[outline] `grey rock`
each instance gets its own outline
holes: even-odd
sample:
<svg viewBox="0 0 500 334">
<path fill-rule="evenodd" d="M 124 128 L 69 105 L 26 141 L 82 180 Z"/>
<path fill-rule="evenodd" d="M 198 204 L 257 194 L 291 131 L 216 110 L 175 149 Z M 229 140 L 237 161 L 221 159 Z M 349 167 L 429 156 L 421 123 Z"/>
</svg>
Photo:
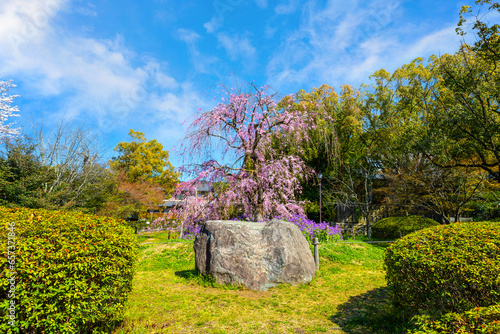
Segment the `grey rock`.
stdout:
<svg viewBox="0 0 500 334">
<path fill-rule="evenodd" d="M 196 269 L 203 274 L 211 274 L 219 284 L 243 285 L 249 289 L 259 291 L 263 291 L 280 283 L 296 284 L 309 282 L 314 278 L 316 267 L 308 243 L 296 225 L 292 223 L 280 220 L 273 220 L 267 223 L 259 223 L 240 221 L 207 221 L 201 232 L 196 236 L 194 244 Z"/>
</svg>

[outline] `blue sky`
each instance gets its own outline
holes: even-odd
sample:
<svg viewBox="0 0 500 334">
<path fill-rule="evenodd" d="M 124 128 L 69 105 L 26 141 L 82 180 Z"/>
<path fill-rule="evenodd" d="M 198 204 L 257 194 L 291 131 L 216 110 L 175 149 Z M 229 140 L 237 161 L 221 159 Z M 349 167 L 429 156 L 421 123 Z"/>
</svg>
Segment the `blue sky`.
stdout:
<svg viewBox="0 0 500 334">
<path fill-rule="evenodd" d="M 144 132 L 148 139 L 158 139 L 168 150 L 179 145 L 189 121 L 184 123 L 200 109 L 208 110 L 218 102 L 214 100 L 219 82 L 231 86 L 237 80 L 269 85 L 283 95 L 327 84 L 338 89 L 340 85 L 350 84 L 356 87 L 369 82 L 368 75 L 381 68 L 391 71 L 415 58 L 457 51 L 460 40 L 454 33 L 461 5 L 472 5 L 473 1 L 388 0 L 330 1 L 210 0 L 198 1 L 142 0 L 106 0 L 94 1 L 72 0 L 0 0 L 0 76 L 2 80 L 11 79 L 18 86 L 10 92 L 21 96 L 14 101 L 22 115 L 16 119 L 19 125 L 29 128 L 29 120 L 44 122 L 47 127 L 55 126 L 62 118 L 101 133 L 110 155 L 118 142 L 128 140 L 129 129 Z M 182 161 L 171 151 L 171 160 L 177 168 Z"/>
</svg>

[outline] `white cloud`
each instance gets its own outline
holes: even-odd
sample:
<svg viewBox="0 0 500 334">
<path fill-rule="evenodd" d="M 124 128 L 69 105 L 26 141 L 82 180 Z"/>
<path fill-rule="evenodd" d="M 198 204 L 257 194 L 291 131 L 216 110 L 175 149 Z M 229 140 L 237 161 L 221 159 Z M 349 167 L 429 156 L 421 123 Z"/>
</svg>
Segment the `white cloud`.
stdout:
<svg viewBox="0 0 500 334">
<path fill-rule="evenodd" d="M 404 51 L 405 58 L 415 58 L 427 54 L 437 54 L 452 53 L 458 49 L 459 43 L 459 38 L 457 35 L 455 30 L 456 26 L 453 25 L 432 33 L 428 35 L 423 37 Z"/>
<path fill-rule="evenodd" d="M 2 53 L 8 52 L 17 54 L 19 47 L 31 41 L 42 39 L 46 35 L 49 23 L 58 12 L 64 8 L 66 4 L 66 0 L 26 0 L 22 1 L 16 0 L 4 0 L 0 9 L 0 22 L 3 22 L 0 26 L 0 44 L 2 47 Z"/>
<path fill-rule="evenodd" d="M 218 16 L 214 16 L 210 21 L 205 23 L 204 26 L 205 27 L 207 32 L 210 33 L 214 33 L 221 27 L 223 23 L 223 19 L 222 18 Z"/>
<path fill-rule="evenodd" d="M 20 47 L 15 57 L 3 56 L 5 66 L 0 66 L 0 71 L 24 78 L 26 85 L 41 95 L 52 96 L 66 94 L 72 95 L 73 99 L 80 100 L 80 108 L 75 108 L 75 103 L 70 107 L 76 114 L 88 104 L 93 106 L 109 104 L 111 100 L 117 99 L 131 91 L 143 81 L 146 75 L 145 68 L 135 68 L 130 65 L 129 51 L 122 46 L 119 37 L 113 41 L 105 40 L 100 41 L 77 36 L 66 36 L 53 33 L 38 41 L 34 40 Z M 102 110 L 103 114 L 113 113 L 112 110 Z"/>
<path fill-rule="evenodd" d="M 256 50 L 253 46 L 251 42 L 247 37 L 231 36 L 225 33 L 217 33 L 217 39 L 224 49 L 225 49 L 231 60 L 235 61 L 239 58 L 248 59 L 252 59 L 256 54 Z"/>
<path fill-rule="evenodd" d="M 264 33 L 265 38 L 269 39 L 274 37 L 274 36 L 278 30 L 279 29 L 275 26 L 273 26 L 267 25 L 265 29 L 265 35 Z"/>
<path fill-rule="evenodd" d="M 189 45 L 191 45 L 195 43 L 200 37 L 197 33 L 193 31 L 188 29 L 187 29 L 182 28 L 178 29 L 178 35 L 179 39 L 185 42 Z"/>
<path fill-rule="evenodd" d="M 122 37 L 118 36 L 112 39 L 96 39 L 85 37 L 63 29 L 55 23 L 55 19 L 65 9 L 66 1 L 13 0 L 5 2 L 0 9 L 0 72 L 5 78 L 13 78 L 15 83 L 22 83 L 25 94 L 31 94 L 31 99 L 54 99 L 59 110 L 44 110 L 55 123 L 63 116 L 69 120 L 78 119 L 97 125 L 105 132 L 110 132 L 120 127 L 135 128 L 136 125 L 155 126 L 159 121 L 177 124 L 196 110 L 195 105 L 203 100 L 189 83 L 180 83 L 165 70 L 166 66 L 154 58 L 140 57 L 132 50 L 126 47 Z M 178 32 L 185 42 L 194 46 L 199 37 L 193 32 L 187 30 Z"/>
<path fill-rule="evenodd" d="M 87 16 L 96 17 L 98 13 L 97 13 L 95 5 L 89 2 L 85 3 L 87 4 L 77 6 L 75 10 L 78 13 L 82 15 Z"/>
<path fill-rule="evenodd" d="M 267 8 L 268 4 L 267 0 L 255 0 L 256 3 L 258 7 L 262 9 Z"/>
<path fill-rule="evenodd" d="M 200 73 L 205 74 L 213 73 L 215 65 L 218 63 L 219 59 L 213 56 L 208 56 L 202 53 L 199 49 L 197 43 L 200 37 L 197 33 L 191 30 L 182 28 L 178 30 L 178 38 L 186 43 L 188 47 L 191 58 L 191 61 L 193 65 L 195 70 Z"/>
<path fill-rule="evenodd" d="M 296 11 L 297 10 L 300 3 L 300 0 L 286 0 L 288 1 L 287 3 L 283 3 L 275 7 L 275 12 L 280 15 L 283 15 L 290 14 Z"/>
<path fill-rule="evenodd" d="M 152 96 L 151 105 L 153 108 L 159 112 L 158 116 L 155 118 L 159 121 L 171 120 L 177 123 L 181 123 L 185 121 L 187 116 L 190 115 L 198 109 L 208 105 L 189 84 L 184 84 L 179 91 L 173 92 L 169 92 L 165 94 L 154 96 Z"/>
<path fill-rule="evenodd" d="M 303 10 L 299 29 L 294 31 L 284 38 L 269 62 L 267 68 L 268 81 L 280 90 L 293 89 L 304 83 L 317 86 L 325 83 L 338 85 L 347 83 L 357 85 L 368 80 L 368 76 L 378 69 L 385 67 L 392 70 L 417 57 L 426 57 L 433 53 L 453 52 L 458 47 L 458 39 L 451 25 L 438 31 L 431 31 L 419 35 L 419 26 L 409 27 L 410 22 L 401 22 L 400 16 L 402 10 L 399 2 L 385 2 L 381 0 L 372 1 L 367 7 L 366 3 L 350 2 L 340 2 L 331 0 L 322 8 L 312 1 Z"/>
</svg>

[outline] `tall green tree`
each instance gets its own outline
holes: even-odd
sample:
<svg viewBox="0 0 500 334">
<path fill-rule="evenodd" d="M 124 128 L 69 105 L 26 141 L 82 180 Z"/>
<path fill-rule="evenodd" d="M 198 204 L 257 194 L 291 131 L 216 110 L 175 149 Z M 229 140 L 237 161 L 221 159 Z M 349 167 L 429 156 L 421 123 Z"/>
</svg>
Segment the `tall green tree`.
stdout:
<svg viewBox="0 0 500 334">
<path fill-rule="evenodd" d="M 425 171 L 417 180 L 422 188 L 426 190 L 420 198 L 417 203 L 442 217 L 444 223 L 451 223 L 453 217 L 455 221 L 459 221 L 460 216 L 467 211 L 469 204 L 473 201 L 478 199 L 485 190 L 486 186 L 486 176 L 484 172 L 479 169 L 474 170 L 457 167 L 452 169 L 448 168 L 438 168 Z"/>
<path fill-rule="evenodd" d="M 85 198 L 102 196 L 108 187 L 102 185 L 96 186 L 106 179 L 107 175 L 102 158 L 104 152 L 98 132 L 87 129 L 63 119 L 54 128 L 48 128 L 43 124 L 43 120 L 36 124 L 32 123 L 32 132 L 28 141 L 34 145 L 34 153 L 38 162 L 42 165 L 48 167 L 53 177 L 44 187 L 45 197 L 59 209 L 66 209 L 86 207 L 88 203 Z"/>
<path fill-rule="evenodd" d="M 384 188 L 379 189 L 385 196 L 384 203 L 391 207 L 393 214 L 409 214 L 419 208 L 424 208 L 441 216 L 448 223 L 451 216 L 457 219 L 468 203 L 477 197 L 478 193 L 483 187 L 485 175 L 472 168 L 468 173 L 456 165 L 445 166 L 439 163 L 437 153 L 440 148 L 443 157 L 454 148 L 449 133 L 456 134 L 456 128 L 450 128 L 453 124 L 446 124 L 450 115 L 441 112 L 453 108 L 458 104 L 443 84 L 444 80 L 440 67 L 440 58 L 433 56 L 428 63 L 424 64 L 422 59 L 416 59 L 409 64 L 404 65 L 391 74 L 383 70 L 377 72 L 371 77 L 376 81 L 366 92 L 366 112 L 368 123 L 364 137 L 370 139 L 372 156 L 380 167 L 380 173 L 387 181 Z"/>
<path fill-rule="evenodd" d="M 364 113 L 367 121 L 365 130 L 363 134 L 363 140 L 370 153 L 372 163 L 376 165 L 378 170 L 377 174 L 385 179 L 385 187 L 376 190 L 383 198 L 383 203 L 393 207 L 402 212 L 408 214 L 407 209 L 415 206 L 422 194 L 422 190 L 416 181 L 423 171 L 429 168 L 431 162 L 419 148 L 419 143 L 427 134 L 425 106 L 433 102 L 430 87 L 433 80 L 432 75 L 423 63 L 423 59 L 416 59 L 409 64 L 404 65 L 392 74 L 384 70 L 377 71 L 370 77 L 373 81 L 372 86 L 363 86 L 364 102 Z"/>
<path fill-rule="evenodd" d="M 133 139 L 129 142 L 121 142 L 116 146 L 115 150 L 119 155 L 113 158 L 110 164 L 112 170 L 125 173 L 129 182 L 140 182 L 144 181 L 161 186 L 164 190 L 166 194 L 171 194 L 179 180 L 180 173 L 176 172 L 169 160 L 169 152 L 163 149 L 163 145 L 156 140 L 147 140 L 142 132 L 137 132 L 131 129 L 128 135 Z"/>
<path fill-rule="evenodd" d="M 433 59 L 433 69 L 439 78 L 438 84 L 434 86 L 435 105 L 428 109 L 430 128 L 428 140 L 426 144 L 428 155 L 436 165 L 448 168 L 458 167 L 475 168 L 481 168 L 492 176 L 496 181 L 500 183 L 500 110 L 499 106 L 500 92 L 500 37 L 498 24 L 490 25 L 486 22 L 482 21 L 480 16 L 472 16 L 472 7 L 464 6 L 460 14 L 460 20 L 457 32 L 462 35 L 467 32 L 462 28 L 472 20 L 472 30 L 478 40 L 472 45 L 462 44 L 458 52 L 452 55 L 444 55 Z M 477 0 L 476 4 L 498 13 L 500 9 L 499 4 L 486 0 Z"/>
<path fill-rule="evenodd" d="M 83 166 L 72 166 L 68 164 L 64 166 L 45 164 L 35 140 L 22 136 L 14 139 L 10 138 L 4 139 L 2 149 L 0 153 L 0 200 L 3 206 L 17 206 L 34 208 L 57 209 L 75 209 L 93 213 L 103 206 L 107 199 L 107 195 L 112 192 L 114 181 L 108 170 L 96 163 L 88 163 Z M 83 159 L 79 162 L 83 164 Z"/>
<path fill-rule="evenodd" d="M 51 205 L 46 196 L 46 185 L 52 181 L 54 176 L 49 167 L 42 165 L 37 158 L 35 152 L 34 145 L 21 138 L 17 138 L 13 140 L 8 139 L 4 141 L 3 149 L 0 155 L 0 202 L 2 206 L 17 206 L 33 208 L 45 208 Z"/>
</svg>

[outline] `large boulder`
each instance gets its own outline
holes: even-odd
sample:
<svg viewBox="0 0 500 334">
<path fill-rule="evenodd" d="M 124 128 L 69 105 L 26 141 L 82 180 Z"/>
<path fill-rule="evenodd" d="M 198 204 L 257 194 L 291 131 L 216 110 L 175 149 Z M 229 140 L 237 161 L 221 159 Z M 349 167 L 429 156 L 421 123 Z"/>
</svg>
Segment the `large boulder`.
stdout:
<svg viewBox="0 0 500 334">
<path fill-rule="evenodd" d="M 194 244 L 196 269 L 203 274 L 210 274 L 221 284 L 243 285 L 252 290 L 262 291 L 281 283 L 305 283 L 312 280 L 316 271 L 314 260 L 307 241 L 295 224 L 281 220 L 273 220 L 267 223 L 260 223 L 241 221 L 207 221 L 202 230 L 196 237 Z"/>
</svg>

